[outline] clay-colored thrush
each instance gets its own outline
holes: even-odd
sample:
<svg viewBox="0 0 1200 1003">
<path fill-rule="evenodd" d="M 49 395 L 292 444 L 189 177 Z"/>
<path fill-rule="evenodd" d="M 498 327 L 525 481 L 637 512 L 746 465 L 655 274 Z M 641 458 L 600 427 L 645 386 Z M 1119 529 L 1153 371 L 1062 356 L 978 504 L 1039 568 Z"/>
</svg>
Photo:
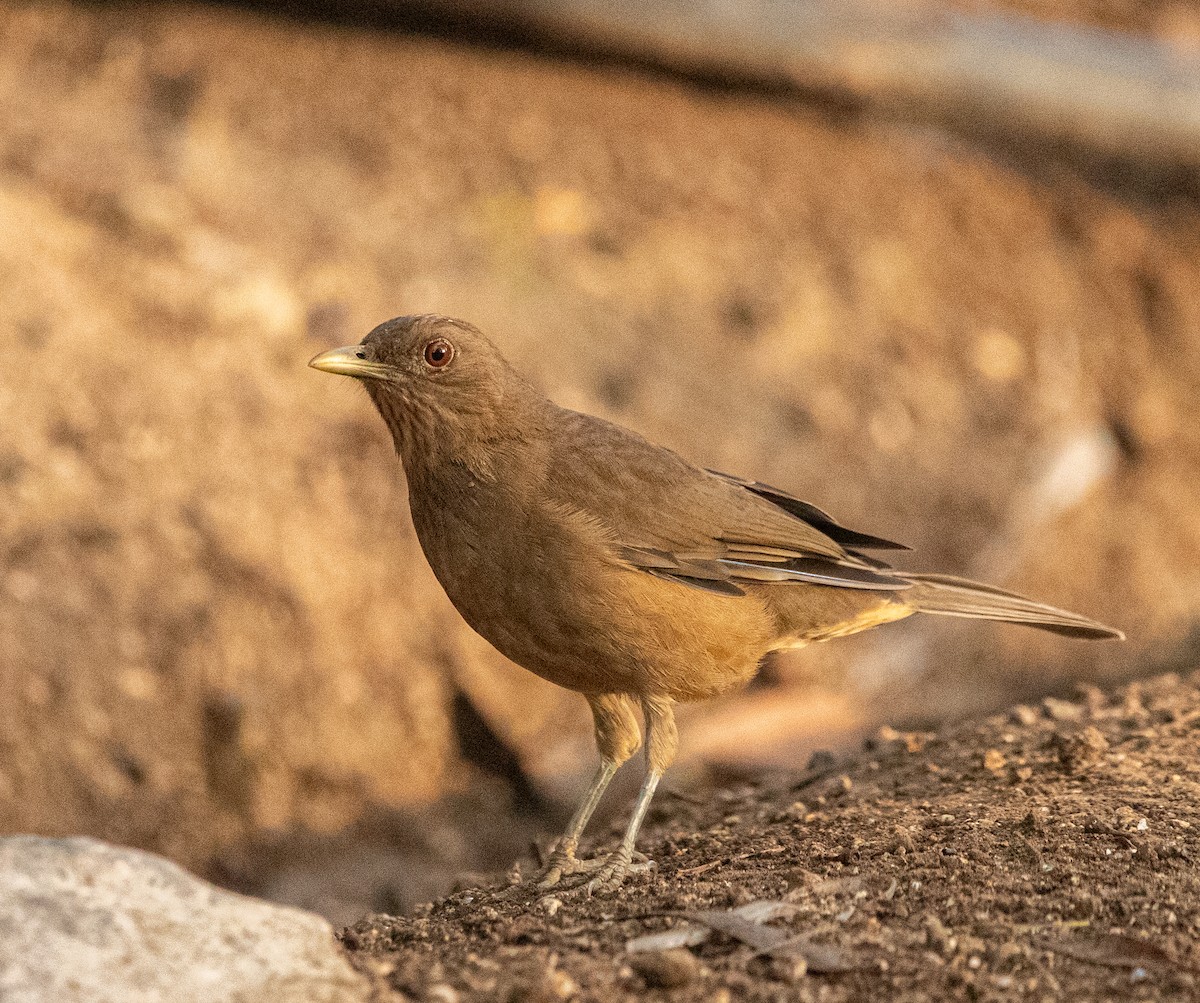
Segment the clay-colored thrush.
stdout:
<svg viewBox="0 0 1200 1003">
<path fill-rule="evenodd" d="M 842 526 L 820 509 L 766 484 L 704 469 L 620 426 L 557 406 L 531 387 L 476 328 L 462 321 L 429 315 L 396 318 L 372 330 L 360 344 L 319 354 L 311 367 L 361 379 L 390 431 L 406 472 L 414 527 L 432 570 L 465 620 L 507 657 L 548 680 L 582 693 L 591 706 L 601 764 L 593 782 L 541 877 L 547 887 L 571 873 L 592 874 L 588 889 L 612 887 L 630 870 L 638 827 L 678 744 L 672 704 L 714 696 L 751 679 L 765 653 L 856 633 L 919 612 L 1019 623 L 1082 638 L 1121 638 L 1121 632 L 1084 617 L 962 578 L 896 570 L 863 551 L 907 548 Z M 620 848 L 601 861 L 577 860 L 578 839 L 611 778 L 643 743 L 635 713 L 639 705 L 644 716 L 647 774 Z"/>
</svg>

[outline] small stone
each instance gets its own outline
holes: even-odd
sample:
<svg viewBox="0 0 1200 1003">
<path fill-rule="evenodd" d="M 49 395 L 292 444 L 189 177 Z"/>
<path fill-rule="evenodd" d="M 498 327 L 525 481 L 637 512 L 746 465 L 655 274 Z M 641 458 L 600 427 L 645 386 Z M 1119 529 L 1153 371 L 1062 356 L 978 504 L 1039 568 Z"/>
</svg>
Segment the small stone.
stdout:
<svg viewBox="0 0 1200 1003">
<path fill-rule="evenodd" d="M 579 994 L 581 988 L 570 975 L 558 969 L 553 969 L 547 974 L 546 983 L 551 993 L 558 999 L 569 999 Z"/>
<path fill-rule="evenodd" d="M 381 978 L 387 978 L 396 971 L 397 965 L 395 961 L 389 958 L 368 957 L 365 959 L 368 966 L 375 975 Z"/>
<path fill-rule="evenodd" d="M 1006 941 L 998 946 L 994 951 L 994 965 L 1007 967 L 1016 960 L 1022 958 L 1025 953 L 1025 949 L 1019 944 L 1013 941 Z"/>
<path fill-rule="evenodd" d="M 894 827 L 893 837 L 890 848 L 892 853 L 911 853 L 915 852 L 915 845 L 911 834 L 908 829 L 900 825 Z"/>
<path fill-rule="evenodd" d="M 924 917 L 923 924 L 925 928 L 927 945 L 943 956 L 948 957 L 956 953 L 958 946 L 958 940 L 946 926 L 935 915 L 929 914 Z"/>
<path fill-rule="evenodd" d="M 1093 716 L 1104 710 L 1107 704 L 1107 697 L 1103 690 L 1093 684 L 1081 683 L 1077 688 L 1087 706 L 1088 710 Z"/>
<path fill-rule="evenodd" d="M 1116 812 L 1116 824 L 1118 828 L 1129 831 L 1146 831 L 1149 827 L 1148 820 L 1139 812 L 1129 806 L 1120 806 Z"/>
<path fill-rule="evenodd" d="M 1016 830 L 1026 835 L 1041 835 L 1043 831 L 1043 825 L 1040 819 L 1035 815 L 1033 811 L 1029 811 L 1016 826 Z"/>
<path fill-rule="evenodd" d="M 808 974 L 808 963 L 804 957 L 789 957 L 787 958 L 771 958 L 768 969 L 769 976 L 773 979 L 790 985 L 800 981 Z"/>
<path fill-rule="evenodd" d="M 670 950 L 635 954 L 630 956 L 629 963 L 633 969 L 645 982 L 648 987 L 666 989 L 678 988 L 690 982 L 699 971 L 699 964 L 692 953 L 682 947 Z"/>
<path fill-rule="evenodd" d="M 1146 716 L 1147 712 L 1143 702 L 1143 691 L 1140 683 L 1132 683 L 1126 689 L 1122 703 L 1122 715 L 1128 719 L 1139 720 Z"/>
<path fill-rule="evenodd" d="M 1075 734 L 1069 735 L 1055 735 L 1051 744 L 1057 748 L 1059 761 L 1068 772 L 1079 773 L 1099 763 L 1109 748 L 1109 743 L 1102 733 L 1094 726 L 1087 726 Z"/>
<path fill-rule="evenodd" d="M 425 998 L 432 1003 L 458 1003 L 459 999 L 459 994 L 451 985 L 444 983 L 437 983 L 428 987 L 425 994 Z"/>
<path fill-rule="evenodd" d="M 833 769 L 836 764 L 836 760 L 832 753 L 827 750 L 816 750 L 810 756 L 806 768 L 808 773 L 824 773 Z"/>
<path fill-rule="evenodd" d="M 1027 781 L 1033 776 L 1033 771 L 1031 767 L 1025 766 L 1018 768 L 1015 772 L 1015 774 L 1020 781 Z"/>
<path fill-rule="evenodd" d="M 1031 727 L 1035 725 L 1040 718 L 1040 714 L 1037 708 L 1027 705 L 1019 705 L 1013 708 L 1012 713 L 1015 720 L 1024 726 Z"/>
<path fill-rule="evenodd" d="M 959 948 L 965 954 L 976 957 L 981 957 L 986 951 L 986 943 L 980 938 L 967 935 L 959 938 Z"/>
<path fill-rule="evenodd" d="M 1078 721 L 1083 717 L 1084 708 L 1078 704 L 1052 697 L 1047 697 L 1041 703 L 1048 716 L 1057 721 Z"/>
<path fill-rule="evenodd" d="M 1003 770 L 1008 763 L 1005 757 L 998 749 L 990 748 L 985 753 L 983 759 L 983 764 L 988 771 L 997 772 Z"/>
</svg>

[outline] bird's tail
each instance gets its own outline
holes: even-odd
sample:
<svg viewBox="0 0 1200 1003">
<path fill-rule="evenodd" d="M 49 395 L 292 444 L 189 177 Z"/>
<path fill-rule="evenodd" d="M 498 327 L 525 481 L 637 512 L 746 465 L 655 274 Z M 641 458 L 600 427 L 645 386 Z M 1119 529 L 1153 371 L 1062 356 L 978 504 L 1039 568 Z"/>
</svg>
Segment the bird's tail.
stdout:
<svg viewBox="0 0 1200 1003">
<path fill-rule="evenodd" d="M 1081 615 L 1053 607 L 995 587 L 948 575 L 907 573 L 901 576 L 913 582 L 913 588 L 902 593 L 904 602 L 913 606 L 918 612 L 999 621 L 1026 625 L 1077 638 L 1098 639 L 1125 639 L 1122 632 Z"/>
</svg>

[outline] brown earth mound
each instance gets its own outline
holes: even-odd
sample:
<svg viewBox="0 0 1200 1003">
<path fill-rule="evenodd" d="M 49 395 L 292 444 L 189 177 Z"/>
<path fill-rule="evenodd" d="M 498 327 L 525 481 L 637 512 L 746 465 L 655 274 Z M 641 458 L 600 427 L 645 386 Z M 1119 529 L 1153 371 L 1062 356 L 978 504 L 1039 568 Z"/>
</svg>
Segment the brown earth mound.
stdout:
<svg viewBox="0 0 1200 1003">
<path fill-rule="evenodd" d="M 881 719 L 870 697 L 884 687 L 889 715 L 938 719 L 1064 686 L 1070 678 L 1125 679 L 1151 665 L 1195 664 L 1200 466 L 1200 214 L 1191 202 L 1125 202 L 1066 173 L 1029 174 L 944 137 L 635 71 L 342 25 L 286 21 L 217 7 L 7 5 L 0 28 L 0 392 L 0 831 L 98 834 L 201 866 L 254 836 L 330 834 L 469 786 L 452 709 L 460 691 L 552 800 L 574 796 L 592 758 L 583 703 L 505 664 L 463 626 L 427 570 L 408 522 L 402 480 L 381 425 L 359 392 L 305 369 L 306 358 L 399 313 L 436 310 L 477 321 L 560 402 L 616 418 L 708 465 L 771 481 L 827 507 L 847 523 L 915 545 L 912 565 L 988 578 L 1126 628 L 1128 645 L 1076 645 L 1014 629 L 909 622 L 772 665 L 765 686 L 731 702 L 688 711 L 684 756 L 801 762 L 813 746 L 852 740 Z"/>
<path fill-rule="evenodd" d="M 1200 971 L 1200 808 L 1200 765 L 1196 757 L 1200 672 L 1185 680 L 1168 675 L 1106 695 L 1090 688 L 1079 701 L 1053 700 L 936 733 L 900 733 L 888 728 L 853 759 L 812 771 L 707 792 L 702 799 L 661 798 L 641 846 L 659 865 L 617 892 L 594 897 L 534 892 L 528 886 L 466 889 L 403 918 L 372 916 L 344 931 L 342 939 L 360 968 L 403 996 L 426 1000 L 823 1000 L 1195 999 Z"/>
</svg>

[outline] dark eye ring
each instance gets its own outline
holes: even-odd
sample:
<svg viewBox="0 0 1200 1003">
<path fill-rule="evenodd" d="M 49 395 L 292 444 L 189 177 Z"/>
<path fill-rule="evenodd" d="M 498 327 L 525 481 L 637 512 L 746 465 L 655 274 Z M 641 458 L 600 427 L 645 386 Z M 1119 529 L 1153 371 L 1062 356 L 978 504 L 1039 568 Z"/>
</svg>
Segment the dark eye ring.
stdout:
<svg viewBox="0 0 1200 1003">
<path fill-rule="evenodd" d="M 454 348 L 452 344 L 444 339 L 438 338 L 427 343 L 424 349 L 424 359 L 427 365 L 436 369 L 444 368 L 451 362 L 454 356 Z"/>
</svg>

